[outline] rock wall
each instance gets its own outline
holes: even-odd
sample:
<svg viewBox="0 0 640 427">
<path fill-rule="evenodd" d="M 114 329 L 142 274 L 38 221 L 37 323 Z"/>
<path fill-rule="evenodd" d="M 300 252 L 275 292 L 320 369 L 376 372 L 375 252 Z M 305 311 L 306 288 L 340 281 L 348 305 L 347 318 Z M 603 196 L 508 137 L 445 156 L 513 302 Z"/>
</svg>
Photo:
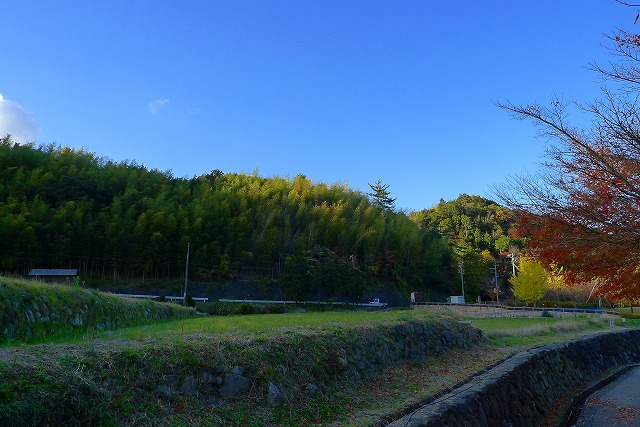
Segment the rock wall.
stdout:
<svg viewBox="0 0 640 427">
<path fill-rule="evenodd" d="M 308 334 L 291 333 L 275 339 L 265 338 L 257 350 L 255 341 L 247 341 L 236 344 L 236 349 L 224 360 L 219 360 L 212 367 L 213 357 L 206 358 L 205 363 L 194 364 L 194 368 L 175 374 L 144 378 L 147 388 L 154 388 L 163 397 L 181 395 L 197 397 L 208 404 L 215 404 L 241 396 L 251 389 L 270 401 L 275 392 L 275 384 L 266 384 L 263 377 L 265 362 L 274 372 L 274 378 L 287 396 L 307 396 L 326 388 L 342 377 L 355 379 L 375 376 L 379 371 L 387 367 L 408 362 L 423 361 L 430 357 L 443 354 L 455 348 L 466 348 L 481 344 L 485 339 L 481 330 L 455 320 L 450 319 L 427 322 L 412 321 L 395 324 L 378 324 L 349 329 L 339 329 Z M 278 376 L 278 372 L 285 372 L 287 377 L 296 377 L 295 382 Z M 167 366 L 166 371 L 179 372 L 179 366 Z M 280 362 L 271 355 L 280 355 Z M 134 380 L 141 384 L 141 377 Z M 251 353 L 251 357 L 239 356 Z M 150 360 L 151 355 L 142 359 Z"/>
<path fill-rule="evenodd" d="M 0 278 L 0 344 L 13 340 L 19 341 L 78 331 L 93 331 L 176 318 L 197 317 L 194 309 L 182 307 L 175 304 L 158 303 L 146 300 L 135 300 L 102 293 L 73 286 L 39 283 L 26 281 L 4 282 Z"/>
<path fill-rule="evenodd" d="M 640 330 L 625 330 L 627 331 L 605 333 L 586 337 L 574 341 L 547 346 L 520 353 L 496 367 L 477 377 L 470 383 L 405 417 L 390 424 L 396 427 L 459 426 L 535 426 L 541 423 L 556 400 L 564 394 L 613 367 L 640 362 Z"/>
<path fill-rule="evenodd" d="M 167 339 L 121 340 L 78 344 L 27 346 L 16 352 L 14 348 L 0 348 L 0 426 L 11 425 L 37 426 L 46 425 L 130 425 L 128 415 L 121 405 L 135 402 L 138 407 L 171 406 L 182 401 L 199 401 L 211 410 L 216 407 L 225 408 L 237 401 L 248 398 L 255 407 L 277 407 L 289 402 L 301 402 L 330 391 L 338 382 L 373 376 L 384 368 L 395 364 L 421 360 L 459 348 L 471 347 L 485 341 L 481 330 L 451 318 L 423 320 L 393 320 L 352 325 L 334 324 L 319 329 L 295 328 L 257 335 L 237 334 L 188 334 L 171 336 Z M 38 385 L 24 388 L 24 384 Z"/>
</svg>

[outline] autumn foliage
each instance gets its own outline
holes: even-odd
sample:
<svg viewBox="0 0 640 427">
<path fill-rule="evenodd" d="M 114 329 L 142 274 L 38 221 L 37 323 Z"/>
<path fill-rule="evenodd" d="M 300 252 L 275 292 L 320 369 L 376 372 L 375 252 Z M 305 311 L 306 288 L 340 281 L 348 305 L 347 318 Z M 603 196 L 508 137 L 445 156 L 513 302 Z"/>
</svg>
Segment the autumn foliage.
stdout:
<svg viewBox="0 0 640 427">
<path fill-rule="evenodd" d="M 585 104 L 567 104 L 556 98 L 548 107 L 536 104 L 520 106 L 508 102 L 497 104 L 521 120 L 532 119 L 549 142 L 543 172 L 536 176 L 523 176 L 512 178 L 508 184 L 498 190 L 503 201 L 520 212 L 520 224 L 531 240 L 530 252 L 547 265 L 555 264 L 564 268 L 566 280 L 573 283 L 591 281 L 595 287 L 594 294 L 606 294 L 609 299 L 640 299 L 640 116 L 636 99 L 640 88 L 640 36 L 621 32 L 610 38 L 613 43 L 612 51 L 620 61 L 605 69 L 593 64 L 592 69 L 599 73 L 607 83 L 613 85 L 616 89 L 604 88 L 602 99 Z M 591 116 L 591 126 L 585 129 L 569 124 L 568 117 L 570 108 L 582 110 Z"/>
<path fill-rule="evenodd" d="M 542 265 L 536 260 L 532 258 L 521 257 L 518 263 L 518 274 L 511 277 L 510 282 L 513 286 L 513 292 L 515 297 L 528 304 L 534 304 L 543 297 L 547 288 L 548 274 Z"/>
</svg>

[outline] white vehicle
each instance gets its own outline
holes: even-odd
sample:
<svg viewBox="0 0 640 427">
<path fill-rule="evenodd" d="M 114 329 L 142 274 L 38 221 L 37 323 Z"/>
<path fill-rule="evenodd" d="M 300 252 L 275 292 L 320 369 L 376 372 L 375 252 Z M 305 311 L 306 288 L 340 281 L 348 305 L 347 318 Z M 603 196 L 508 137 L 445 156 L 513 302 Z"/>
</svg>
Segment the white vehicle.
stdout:
<svg viewBox="0 0 640 427">
<path fill-rule="evenodd" d="M 364 303 L 360 304 L 361 306 L 368 307 L 373 307 L 384 308 L 388 306 L 388 304 L 383 302 L 380 302 L 379 298 L 375 298 L 370 302 L 368 303 Z"/>
</svg>

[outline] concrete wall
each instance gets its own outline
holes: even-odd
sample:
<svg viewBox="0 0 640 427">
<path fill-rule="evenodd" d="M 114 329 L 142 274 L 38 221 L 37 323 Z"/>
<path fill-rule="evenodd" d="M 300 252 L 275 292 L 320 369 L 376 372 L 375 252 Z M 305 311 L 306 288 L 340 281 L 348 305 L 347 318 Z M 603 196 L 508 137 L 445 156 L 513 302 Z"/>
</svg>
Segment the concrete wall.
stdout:
<svg viewBox="0 0 640 427">
<path fill-rule="evenodd" d="M 535 426 L 541 423 L 556 400 L 564 394 L 600 374 L 614 367 L 640 362 L 640 330 L 624 331 L 599 334 L 564 343 L 533 349 L 519 354 L 481 375 L 466 385 L 407 416 L 390 424 L 395 427 L 459 426 Z"/>
</svg>

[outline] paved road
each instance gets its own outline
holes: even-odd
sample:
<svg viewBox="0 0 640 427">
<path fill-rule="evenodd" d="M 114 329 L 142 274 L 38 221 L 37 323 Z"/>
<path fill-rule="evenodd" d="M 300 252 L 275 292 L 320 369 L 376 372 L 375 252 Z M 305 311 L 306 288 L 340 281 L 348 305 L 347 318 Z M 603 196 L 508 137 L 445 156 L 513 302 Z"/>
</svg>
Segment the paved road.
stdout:
<svg viewBox="0 0 640 427">
<path fill-rule="evenodd" d="M 613 382 L 589 396 L 578 420 L 574 426 L 579 427 L 599 427 L 640 426 L 640 367 L 634 367 Z"/>
</svg>

